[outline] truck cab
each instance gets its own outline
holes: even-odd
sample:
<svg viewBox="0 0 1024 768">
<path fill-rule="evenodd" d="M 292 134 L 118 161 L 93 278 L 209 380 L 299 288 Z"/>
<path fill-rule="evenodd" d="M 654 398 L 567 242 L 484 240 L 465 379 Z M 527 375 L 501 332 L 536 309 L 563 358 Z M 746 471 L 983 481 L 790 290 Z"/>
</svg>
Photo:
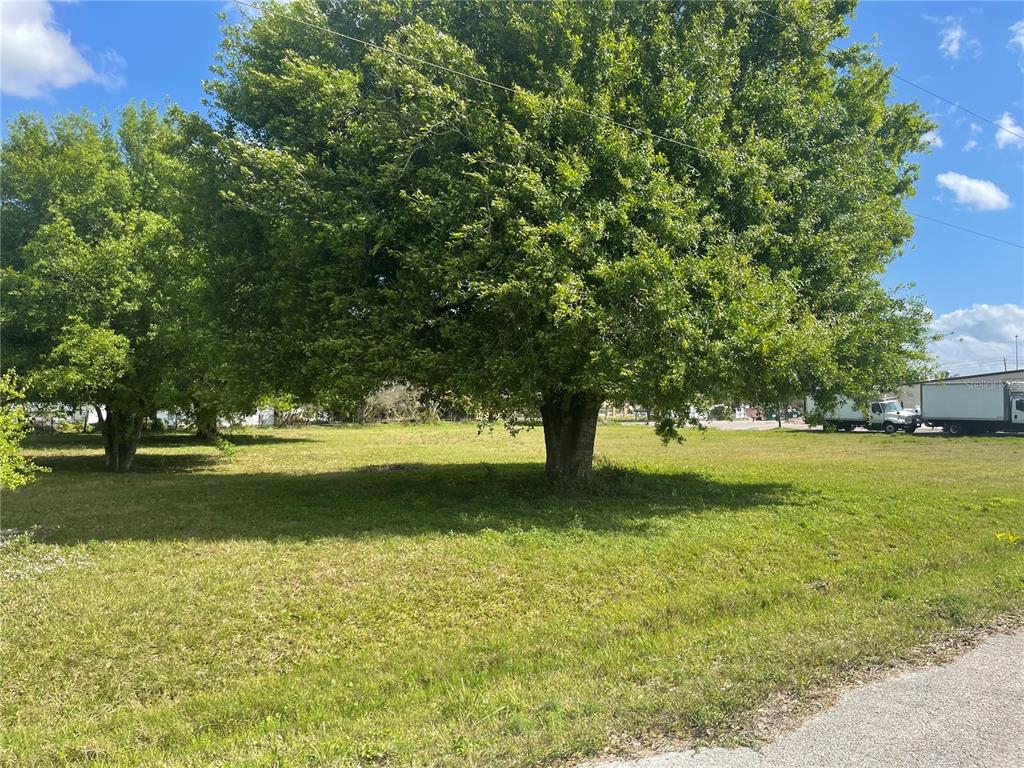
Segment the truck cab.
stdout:
<svg viewBox="0 0 1024 768">
<path fill-rule="evenodd" d="M 868 406 L 868 419 L 867 428 L 885 431 L 890 434 L 897 431 L 902 430 L 911 435 L 921 423 L 920 416 L 916 409 L 905 409 L 901 401 L 894 399 L 886 399 L 872 402 Z"/>
<path fill-rule="evenodd" d="M 881 430 L 889 434 L 902 430 L 911 435 L 921 423 L 920 416 L 916 410 L 904 408 L 901 400 L 891 399 L 884 399 L 871 402 L 868 407 L 866 428 L 876 430 Z"/>
</svg>

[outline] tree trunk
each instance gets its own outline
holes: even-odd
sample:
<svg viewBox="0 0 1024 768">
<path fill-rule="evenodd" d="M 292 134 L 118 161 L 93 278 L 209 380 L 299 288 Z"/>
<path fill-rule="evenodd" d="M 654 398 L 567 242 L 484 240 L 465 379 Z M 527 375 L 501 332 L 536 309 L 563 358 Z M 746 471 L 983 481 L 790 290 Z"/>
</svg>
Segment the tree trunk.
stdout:
<svg viewBox="0 0 1024 768">
<path fill-rule="evenodd" d="M 560 393 L 549 394 L 541 407 L 546 453 L 545 471 L 549 478 L 564 480 L 577 480 L 586 478 L 592 472 L 595 434 L 599 412 L 603 397 L 592 393 Z"/>
<path fill-rule="evenodd" d="M 102 425 L 105 453 L 105 465 L 108 471 L 119 473 L 126 473 L 131 469 L 141 435 L 144 417 L 140 414 L 114 410 L 108 406 Z"/>
<path fill-rule="evenodd" d="M 196 406 L 194 413 L 195 417 L 196 437 L 200 439 L 209 440 L 214 438 L 219 434 L 218 423 L 218 414 L 216 408 L 205 406 Z"/>
</svg>

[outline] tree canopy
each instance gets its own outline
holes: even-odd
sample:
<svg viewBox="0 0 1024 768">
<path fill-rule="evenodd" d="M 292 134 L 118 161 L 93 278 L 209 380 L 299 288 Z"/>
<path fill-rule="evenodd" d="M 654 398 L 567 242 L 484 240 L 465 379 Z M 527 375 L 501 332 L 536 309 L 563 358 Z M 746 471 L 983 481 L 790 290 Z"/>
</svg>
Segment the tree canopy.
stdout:
<svg viewBox="0 0 1024 768">
<path fill-rule="evenodd" d="M 2 209 L 4 365 L 24 371 L 30 395 L 38 399 L 78 405 L 95 405 L 103 418 L 107 465 L 118 472 L 130 469 L 144 418 L 160 407 L 189 406 L 212 354 L 203 317 L 201 248 L 179 226 L 189 188 L 189 166 L 180 158 L 180 140 L 172 120 L 143 104 L 123 109 L 116 131 L 107 120 L 98 124 L 84 113 L 58 117 L 49 125 L 35 115 L 21 115 L 10 124 L 2 155 Z"/>
<path fill-rule="evenodd" d="M 691 404 L 716 396 L 779 398 L 801 390 L 863 392 L 910 376 L 908 365 L 923 358 L 926 313 L 920 303 L 886 292 L 879 277 L 913 230 L 902 201 L 912 193 L 918 170 L 909 158 L 931 125 L 915 104 L 889 103 L 891 72 L 864 46 L 831 51 L 853 4 L 608 2 L 304 2 L 270 7 L 228 30 L 210 92 L 221 114 L 219 150 L 228 167 L 227 205 L 259 226 L 263 246 L 222 263 L 222 277 L 243 290 L 227 310 L 245 332 L 272 344 L 279 367 L 272 375 L 321 392 L 363 391 L 383 380 L 409 380 L 437 392 L 470 395 L 481 408 L 500 415 L 541 411 L 548 436 L 548 469 L 558 475 L 589 471 L 593 421 L 602 398 L 645 403 L 675 425 Z"/>
<path fill-rule="evenodd" d="M 577 477 L 590 471 L 598 408 L 603 400 L 639 402 L 659 416 L 662 436 L 672 436 L 694 406 L 721 399 L 776 403 L 808 390 L 823 402 L 837 393 L 863 397 L 911 378 L 925 356 L 927 312 L 920 302 L 884 288 L 880 278 L 913 230 L 903 205 L 918 176 L 912 158 L 932 125 L 916 105 L 890 101 L 890 71 L 864 46 L 835 49 L 854 3 L 729 2 L 336 2 L 300 0 L 289 5 L 272 3 L 227 30 L 209 88 L 215 119 L 160 114 L 145 105 L 124 109 L 117 128 L 74 114 L 52 122 L 24 115 L 12 122 L 2 155 L 5 364 L 24 370 L 33 397 L 104 406 L 108 465 L 130 467 L 143 417 L 159 406 L 191 407 L 208 429 L 226 398 L 242 402 L 241 392 L 285 392 L 330 403 L 355 402 L 385 382 L 408 382 L 436 401 L 450 398 L 508 422 L 538 412 L 543 420 L 550 474 Z M 231 374 L 244 361 L 246 378 Z"/>
</svg>

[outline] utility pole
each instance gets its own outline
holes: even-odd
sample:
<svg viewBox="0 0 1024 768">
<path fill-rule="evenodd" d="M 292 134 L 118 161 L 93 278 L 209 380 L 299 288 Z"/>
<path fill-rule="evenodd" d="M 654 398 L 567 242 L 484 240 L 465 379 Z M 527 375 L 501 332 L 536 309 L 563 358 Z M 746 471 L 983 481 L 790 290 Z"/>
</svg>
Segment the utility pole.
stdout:
<svg viewBox="0 0 1024 768">
<path fill-rule="evenodd" d="M 1018 345 L 1018 341 L 1019 335 L 1015 334 L 1014 338 L 1015 344 L 1015 369 L 1020 371 L 1019 350 Z"/>
</svg>

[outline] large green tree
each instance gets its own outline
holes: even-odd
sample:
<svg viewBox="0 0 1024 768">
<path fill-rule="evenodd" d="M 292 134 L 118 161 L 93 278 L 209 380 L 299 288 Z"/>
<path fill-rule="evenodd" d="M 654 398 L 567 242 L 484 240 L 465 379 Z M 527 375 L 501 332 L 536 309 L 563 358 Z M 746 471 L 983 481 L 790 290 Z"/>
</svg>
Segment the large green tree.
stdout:
<svg viewBox="0 0 1024 768">
<path fill-rule="evenodd" d="M 197 393 L 214 389 L 206 380 L 215 351 L 204 315 L 202 247 L 198 240 L 187 237 L 179 223 L 190 207 L 188 191 L 195 187 L 189 165 L 182 160 L 182 142 L 174 121 L 143 105 L 126 107 L 119 115 L 116 131 L 107 120 L 98 124 L 84 113 L 58 117 L 49 125 L 35 115 L 22 115 L 11 122 L 0 160 L 2 211 L 4 365 L 25 372 L 30 396 L 48 401 L 95 406 L 101 416 L 107 468 L 122 473 L 131 469 L 145 417 L 162 407 L 192 407 Z"/>
<path fill-rule="evenodd" d="M 895 383 L 923 353 L 925 314 L 921 305 L 884 291 L 879 276 L 913 230 L 902 201 L 912 193 L 917 169 L 908 159 L 930 126 L 916 105 L 889 103 L 891 73 L 864 47 L 830 51 L 854 3 L 724 2 L 304 2 L 271 6 L 227 30 L 215 78 L 208 86 L 219 112 L 217 156 L 224 163 L 222 200 L 238 225 L 251 227 L 260 246 L 226 253 L 216 269 L 234 298 L 219 303 L 229 321 L 262 350 L 263 374 L 290 391 L 353 394 L 390 379 L 413 382 L 439 394 L 469 395 L 486 412 L 505 417 L 541 413 L 550 475 L 579 477 L 590 471 L 598 410 L 603 399 L 644 403 L 662 416 L 663 433 L 671 433 L 691 406 L 710 397 L 775 402 L 797 389 L 861 392 Z"/>
</svg>

